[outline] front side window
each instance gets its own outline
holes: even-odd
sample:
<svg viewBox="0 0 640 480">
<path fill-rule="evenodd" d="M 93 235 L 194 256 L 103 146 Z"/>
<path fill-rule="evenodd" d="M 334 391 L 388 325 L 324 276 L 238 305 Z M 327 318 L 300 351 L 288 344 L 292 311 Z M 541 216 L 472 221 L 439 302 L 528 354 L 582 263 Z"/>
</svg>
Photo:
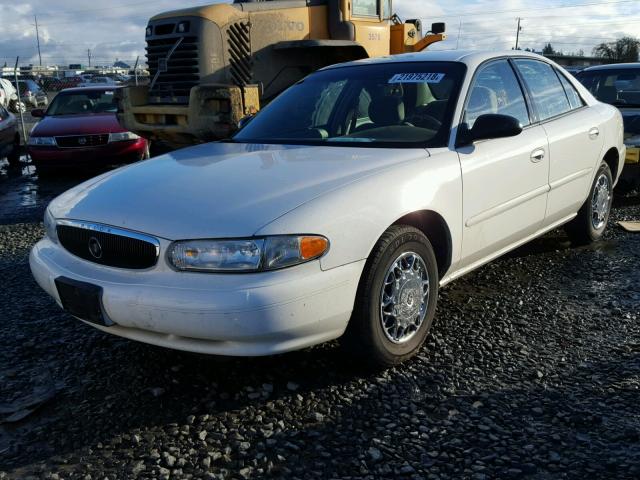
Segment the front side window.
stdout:
<svg viewBox="0 0 640 480">
<path fill-rule="evenodd" d="M 570 111 L 571 107 L 564 89 L 559 79 L 554 70 L 549 64 L 537 60 L 523 59 L 516 59 L 515 64 L 522 75 L 531 94 L 540 122 Z"/>
<path fill-rule="evenodd" d="M 511 116 L 517 119 L 523 127 L 530 124 L 530 119 L 523 93 L 515 74 L 512 68 L 507 60 L 500 60 L 490 63 L 480 68 L 471 88 L 465 111 L 463 122 L 470 130 L 479 116 L 486 114 L 499 114 Z"/>
<path fill-rule="evenodd" d="M 336 68 L 315 73 L 285 91 L 265 108 L 232 139 L 237 142 L 340 145 L 367 144 L 371 146 L 447 146 L 453 112 L 465 70 L 464 64 L 451 62 L 412 62 L 408 63 L 388 63 Z"/>
<path fill-rule="evenodd" d="M 57 95 L 52 102 L 47 111 L 47 116 L 74 115 L 80 115 L 106 113 L 117 113 L 117 104 L 115 100 L 113 91 L 94 91 L 96 92 L 78 93 L 65 93 Z"/>
<path fill-rule="evenodd" d="M 352 0 L 353 15 L 358 16 L 379 16 L 378 4 L 378 0 Z"/>
</svg>

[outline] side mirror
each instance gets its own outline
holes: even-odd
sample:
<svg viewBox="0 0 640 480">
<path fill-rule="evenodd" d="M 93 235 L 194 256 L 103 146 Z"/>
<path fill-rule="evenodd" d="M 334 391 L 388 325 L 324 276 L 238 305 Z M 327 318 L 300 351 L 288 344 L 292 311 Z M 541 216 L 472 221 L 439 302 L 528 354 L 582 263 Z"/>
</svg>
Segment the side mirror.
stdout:
<svg viewBox="0 0 640 480">
<path fill-rule="evenodd" d="M 255 114 L 251 114 L 243 117 L 239 120 L 238 124 L 238 128 L 239 130 L 243 128 L 255 118 Z"/>
<path fill-rule="evenodd" d="M 480 140 L 503 138 L 517 136 L 522 132 L 522 127 L 517 119 L 508 115 L 496 114 L 483 114 L 477 118 L 472 129 L 468 130 L 464 133 L 459 146 L 467 145 Z"/>
<path fill-rule="evenodd" d="M 440 34 L 445 33 L 446 29 L 446 24 L 443 22 L 439 22 L 435 23 L 432 23 L 431 28 L 431 33 L 436 34 Z"/>
<path fill-rule="evenodd" d="M 45 115 L 45 111 L 42 109 L 35 109 L 30 112 L 30 113 L 32 117 L 37 118 L 43 118 Z"/>
</svg>

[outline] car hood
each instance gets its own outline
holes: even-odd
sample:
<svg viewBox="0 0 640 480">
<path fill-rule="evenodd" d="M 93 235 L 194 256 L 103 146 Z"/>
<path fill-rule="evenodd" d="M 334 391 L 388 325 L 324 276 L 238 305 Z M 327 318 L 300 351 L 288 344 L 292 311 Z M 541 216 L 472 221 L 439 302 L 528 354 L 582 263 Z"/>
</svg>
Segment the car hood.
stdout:
<svg viewBox="0 0 640 480">
<path fill-rule="evenodd" d="M 83 135 L 122 132 L 126 131 L 118 122 L 115 113 L 103 113 L 99 114 L 77 115 L 51 116 L 47 116 L 39 121 L 32 130 L 31 136 L 50 136 Z"/>
<path fill-rule="evenodd" d="M 123 168 L 88 181 L 63 194 L 51 203 L 50 209 L 54 217 L 96 222 L 146 233 L 170 240 L 251 236 L 263 226 L 301 205 L 323 194 L 398 163 L 427 158 L 428 152 L 423 149 L 390 149 L 367 148 L 212 143 L 191 147 Z"/>
</svg>

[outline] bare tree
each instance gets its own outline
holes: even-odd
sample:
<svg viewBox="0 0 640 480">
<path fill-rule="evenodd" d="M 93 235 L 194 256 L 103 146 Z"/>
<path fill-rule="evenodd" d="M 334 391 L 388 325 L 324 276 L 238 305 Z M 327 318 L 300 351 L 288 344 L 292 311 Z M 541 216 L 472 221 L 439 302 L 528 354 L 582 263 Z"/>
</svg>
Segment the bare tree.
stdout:
<svg viewBox="0 0 640 480">
<path fill-rule="evenodd" d="M 640 47 L 640 40 L 632 37 L 623 37 L 614 42 L 602 43 L 596 46 L 593 50 L 593 56 L 604 58 L 612 63 L 637 62 L 639 57 Z"/>
</svg>

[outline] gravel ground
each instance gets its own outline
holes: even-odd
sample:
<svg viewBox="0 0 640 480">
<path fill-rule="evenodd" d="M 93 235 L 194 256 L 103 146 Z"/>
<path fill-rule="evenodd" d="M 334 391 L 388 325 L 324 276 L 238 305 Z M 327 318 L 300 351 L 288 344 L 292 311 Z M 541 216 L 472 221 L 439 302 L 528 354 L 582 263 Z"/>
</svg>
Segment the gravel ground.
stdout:
<svg viewBox="0 0 640 480">
<path fill-rule="evenodd" d="M 7 222 L 0 230 L 0 479 L 47 478 L 113 479 L 128 478 L 378 478 L 477 479 L 640 478 L 640 237 L 610 226 L 605 240 L 589 248 L 571 248 L 561 232 L 554 232 L 477 271 L 443 289 L 433 330 L 418 357 L 399 367 L 382 372 L 360 371 L 347 362 L 334 343 L 276 357 L 257 359 L 220 359 L 166 350 L 108 336 L 64 314 L 33 282 L 27 264 L 28 249 L 44 233 L 36 216 L 26 223 Z M 618 200 L 612 219 L 640 219 L 640 198 Z M 26 407 L 12 416 L 6 406 L 21 403 Z"/>
</svg>

